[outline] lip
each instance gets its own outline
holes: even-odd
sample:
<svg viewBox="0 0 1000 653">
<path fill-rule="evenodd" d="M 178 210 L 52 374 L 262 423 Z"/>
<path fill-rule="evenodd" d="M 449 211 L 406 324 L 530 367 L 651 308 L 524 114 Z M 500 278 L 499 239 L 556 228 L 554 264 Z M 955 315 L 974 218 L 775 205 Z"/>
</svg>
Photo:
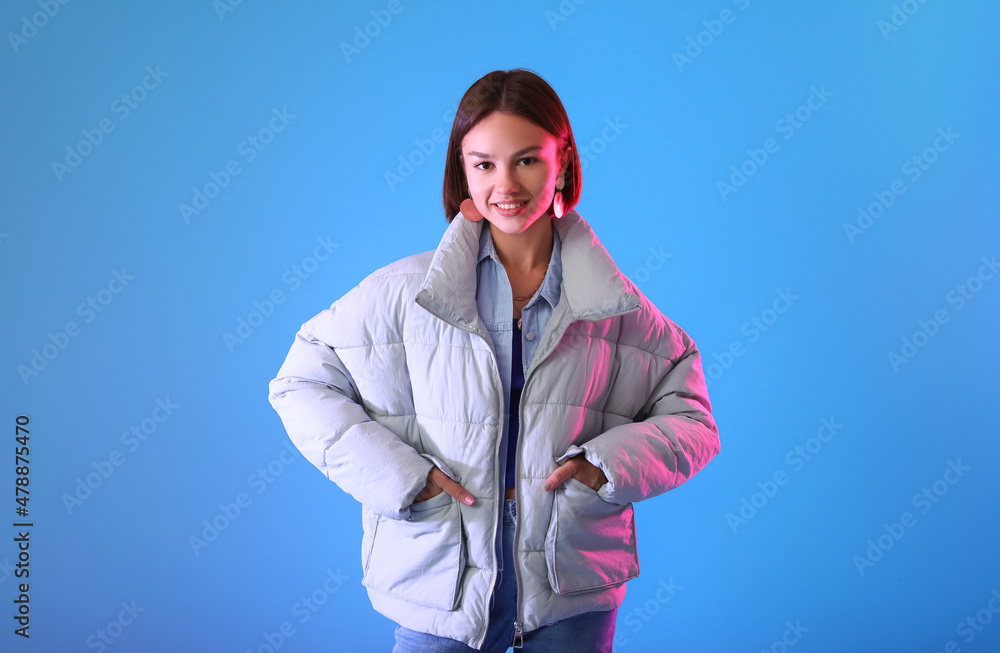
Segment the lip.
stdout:
<svg viewBox="0 0 1000 653">
<path fill-rule="evenodd" d="M 525 198 L 526 199 L 514 200 L 507 200 L 492 203 L 493 209 L 502 216 L 507 217 L 513 217 L 518 215 L 524 211 L 528 205 L 529 200 Z M 521 206 L 517 207 L 516 209 L 508 210 L 500 208 L 499 204 L 511 204 L 518 203 L 521 202 Z"/>
</svg>

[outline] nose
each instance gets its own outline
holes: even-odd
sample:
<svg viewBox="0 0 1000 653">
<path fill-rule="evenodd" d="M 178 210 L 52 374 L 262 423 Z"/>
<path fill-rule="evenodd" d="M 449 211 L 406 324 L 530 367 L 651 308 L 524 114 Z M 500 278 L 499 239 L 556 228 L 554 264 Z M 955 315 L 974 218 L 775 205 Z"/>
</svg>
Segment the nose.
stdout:
<svg viewBox="0 0 1000 653">
<path fill-rule="evenodd" d="M 519 189 L 519 184 L 516 173 L 516 169 L 508 166 L 498 166 L 498 174 L 496 179 L 497 185 L 497 194 L 501 196 L 510 196 L 515 194 Z"/>
</svg>

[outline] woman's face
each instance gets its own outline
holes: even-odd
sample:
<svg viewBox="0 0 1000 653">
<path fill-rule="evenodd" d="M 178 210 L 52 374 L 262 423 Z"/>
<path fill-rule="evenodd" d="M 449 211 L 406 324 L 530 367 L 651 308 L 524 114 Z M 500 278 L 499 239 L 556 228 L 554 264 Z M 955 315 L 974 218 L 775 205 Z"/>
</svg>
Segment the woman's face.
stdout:
<svg viewBox="0 0 1000 653">
<path fill-rule="evenodd" d="M 461 145 L 463 166 L 471 196 L 477 208 L 493 226 L 508 234 L 522 233 L 547 213 L 550 218 L 557 177 L 565 171 L 569 156 L 560 159 L 556 137 L 532 122 L 519 116 L 495 112 L 483 119 L 465 135 Z M 515 209 L 504 209 L 513 204 Z"/>
</svg>

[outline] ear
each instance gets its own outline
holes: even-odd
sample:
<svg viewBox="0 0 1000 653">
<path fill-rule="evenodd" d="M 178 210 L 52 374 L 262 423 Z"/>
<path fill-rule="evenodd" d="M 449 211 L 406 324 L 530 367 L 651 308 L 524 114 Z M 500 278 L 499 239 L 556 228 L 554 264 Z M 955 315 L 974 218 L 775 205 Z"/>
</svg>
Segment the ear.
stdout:
<svg viewBox="0 0 1000 653">
<path fill-rule="evenodd" d="M 568 144 L 562 152 L 560 158 L 560 176 L 565 176 L 571 159 L 571 148 Z"/>
</svg>

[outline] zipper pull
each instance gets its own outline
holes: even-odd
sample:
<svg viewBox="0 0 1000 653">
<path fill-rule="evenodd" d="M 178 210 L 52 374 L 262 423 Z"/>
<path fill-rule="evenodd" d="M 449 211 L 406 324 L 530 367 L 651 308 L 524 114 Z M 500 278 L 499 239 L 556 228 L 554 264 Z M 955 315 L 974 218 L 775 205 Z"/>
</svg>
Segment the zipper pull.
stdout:
<svg viewBox="0 0 1000 653">
<path fill-rule="evenodd" d="M 523 633 L 521 623 L 515 620 L 514 623 L 514 639 L 512 645 L 514 649 L 519 650 L 523 648 Z"/>
</svg>

